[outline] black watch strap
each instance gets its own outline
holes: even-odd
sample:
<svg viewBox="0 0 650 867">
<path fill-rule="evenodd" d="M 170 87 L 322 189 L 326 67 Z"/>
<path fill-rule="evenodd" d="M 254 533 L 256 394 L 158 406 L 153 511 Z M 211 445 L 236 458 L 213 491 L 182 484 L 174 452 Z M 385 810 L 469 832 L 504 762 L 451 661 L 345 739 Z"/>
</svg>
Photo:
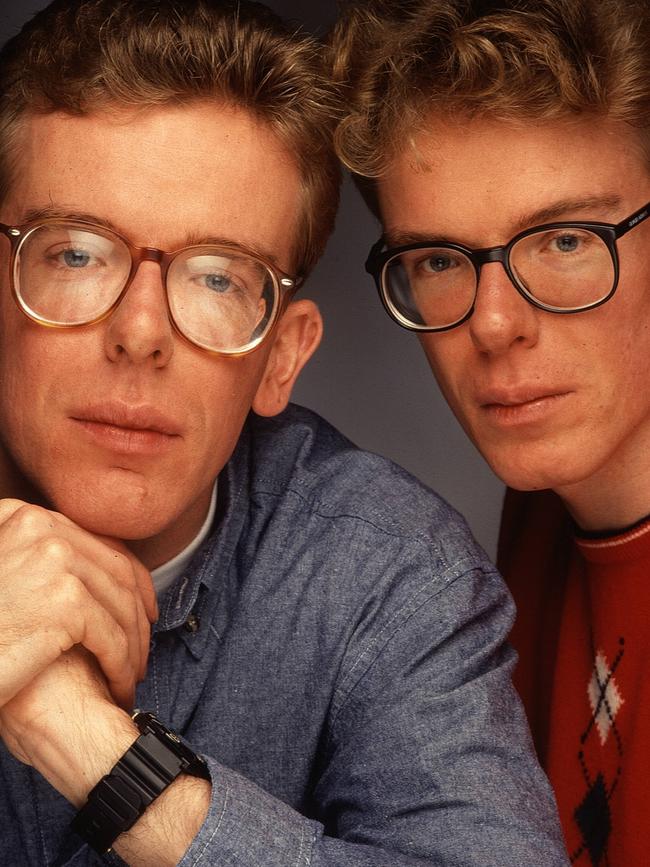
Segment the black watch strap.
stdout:
<svg viewBox="0 0 650 867">
<path fill-rule="evenodd" d="M 87 801 L 72 821 L 71 827 L 100 855 L 110 850 L 116 838 L 133 826 L 151 803 L 183 772 L 210 780 L 206 762 L 185 745 L 178 736 L 165 727 L 153 714 L 136 711 L 132 716 L 141 734 L 108 774 L 90 791 Z"/>
</svg>

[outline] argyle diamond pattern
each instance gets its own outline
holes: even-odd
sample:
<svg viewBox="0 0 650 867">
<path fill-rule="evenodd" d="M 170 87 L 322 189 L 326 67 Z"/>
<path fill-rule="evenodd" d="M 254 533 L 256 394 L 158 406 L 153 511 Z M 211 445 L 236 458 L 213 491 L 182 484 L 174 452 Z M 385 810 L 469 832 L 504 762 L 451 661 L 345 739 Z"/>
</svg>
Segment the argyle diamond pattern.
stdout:
<svg viewBox="0 0 650 867">
<path fill-rule="evenodd" d="M 618 784 L 622 770 L 623 744 L 616 720 L 618 714 L 625 701 L 615 678 L 615 674 L 624 656 L 625 641 L 620 637 L 618 650 L 610 667 L 605 652 L 600 649 L 595 652 L 592 671 L 587 686 L 587 692 L 591 714 L 589 721 L 580 738 L 581 747 L 578 757 L 586 790 L 585 796 L 574 812 L 574 819 L 580 832 L 581 843 L 570 855 L 571 864 L 583 863 L 587 858 L 593 867 L 608 867 L 608 846 L 612 831 L 611 799 Z M 605 750 L 615 759 L 615 768 L 607 774 L 603 773 Z M 588 742 L 597 735 L 598 745 L 595 752 Z"/>
<path fill-rule="evenodd" d="M 616 682 L 612 671 L 609 667 L 604 652 L 600 649 L 596 655 L 592 675 L 588 685 L 588 695 L 593 717 L 595 721 L 601 745 L 605 745 L 613 723 L 624 701 Z"/>
</svg>

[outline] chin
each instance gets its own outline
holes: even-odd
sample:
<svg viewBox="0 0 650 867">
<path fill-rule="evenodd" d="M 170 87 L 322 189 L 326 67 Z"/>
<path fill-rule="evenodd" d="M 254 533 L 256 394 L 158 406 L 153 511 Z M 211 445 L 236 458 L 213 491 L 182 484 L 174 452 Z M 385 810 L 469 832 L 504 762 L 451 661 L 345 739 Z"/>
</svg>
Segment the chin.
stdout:
<svg viewBox="0 0 650 867">
<path fill-rule="evenodd" d="M 585 461 L 584 453 L 580 455 L 563 453 L 561 449 L 551 449 L 545 454 L 526 453 L 518 456 L 516 448 L 492 453 L 486 451 L 482 453 L 493 472 L 509 487 L 519 491 L 552 490 L 573 485 L 589 477 L 594 471 L 591 461 Z"/>
<path fill-rule="evenodd" d="M 77 477 L 72 485 L 53 484 L 45 492 L 52 507 L 89 532 L 124 540 L 147 539 L 163 531 L 173 518 L 170 509 L 169 497 L 161 497 L 156 486 L 128 485 L 120 484 L 113 480 L 93 480 Z"/>
<path fill-rule="evenodd" d="M 156 520 L 152 520 L 152 513 L 144 513 L 140 510 L 131 511 L 128 507 L 118 510 L 98 509 L 95 503 L 89 506 L 78 505 L 73 507 L 57 503 L 56 508 L 85 530 L 94 534 L 126 541 L 139 541 L 149 539 L 164 532 L 169 523 L 168 516 L 153 512 Z"/>
</svg>

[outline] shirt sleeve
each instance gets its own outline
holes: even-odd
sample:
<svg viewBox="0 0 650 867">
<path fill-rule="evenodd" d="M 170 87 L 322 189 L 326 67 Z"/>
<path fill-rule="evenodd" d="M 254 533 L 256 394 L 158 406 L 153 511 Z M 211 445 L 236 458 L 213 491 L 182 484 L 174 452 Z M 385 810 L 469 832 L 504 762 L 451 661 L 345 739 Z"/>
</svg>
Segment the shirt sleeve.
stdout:
<svg viewBox="0 0 650 867">
<path fill-rule="evenodd" d="M 205 822 L 180 865 L 232 865 L 236 867 L 410 867 L 433 864 L 451 867 L 555 867 L 568 864 L 551 789 L 534 756 L 524 713 L 510 680 L 516 656 L 505 642 L 512 619 L 512 602 L 497 573 L 456 563 L 451 577 L 413 583 L 413 575 L 403 576 L 411 590 L 398 607 L 369 605 L 365 621 L 360 622 L 341 668 L 315 776 L 312 803 L 304 816 L 238 774 L 207 756 L 213 781 L 212 802 Z"/>
</svg>

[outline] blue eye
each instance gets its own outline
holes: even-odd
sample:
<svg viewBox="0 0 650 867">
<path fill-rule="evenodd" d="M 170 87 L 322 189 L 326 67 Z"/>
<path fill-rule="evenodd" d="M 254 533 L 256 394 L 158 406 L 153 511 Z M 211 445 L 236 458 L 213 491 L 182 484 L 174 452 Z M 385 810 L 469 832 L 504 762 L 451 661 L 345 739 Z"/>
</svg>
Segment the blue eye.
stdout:
<svg viewBox="0 0 650 867">
<path fill-rule="evenodd" d="M 444 273 L 461 267 L 464 263 L 460 256 L 452 251 L 442 249 L 427 251 L 426 257 L 421 260 L 418 264 L 419 269 L 423 271 L 427 275 L 445 274 Z"/>
<path fill-rule="evenodd" d="M 557 249 L 561 252 L 573 252 L 579 247 L 579 238 L 575 235 L 568 234 L 557 237 L 555 242 Z"/>
<path fill-rule="evenodd" d="M 233 284 L 231 280 L 226 274 L 209 274 L 205 275 L 205 282 L 208 288 L 218 293 L 223 293 L 229 290 Z"/>
<path fill-rule="evenodd" d="M 63 252 L 62 257 L 64 262 L 68 267 L 77 269 L 86 267 L 90 261 L 90 255 L 81 251 L 72 249 L 73 250 L 67 250 Z"/>
<path fill-rule="evenodd" d="M 453 259 L 449 256 L 438 254 L 439 255 L 432 256 L 427 259 L 424 266 L 426 270 L 429 270 L 433 272 L 442 272 L 454 267 L 455 264 Z"/>
</svg>

